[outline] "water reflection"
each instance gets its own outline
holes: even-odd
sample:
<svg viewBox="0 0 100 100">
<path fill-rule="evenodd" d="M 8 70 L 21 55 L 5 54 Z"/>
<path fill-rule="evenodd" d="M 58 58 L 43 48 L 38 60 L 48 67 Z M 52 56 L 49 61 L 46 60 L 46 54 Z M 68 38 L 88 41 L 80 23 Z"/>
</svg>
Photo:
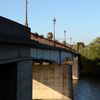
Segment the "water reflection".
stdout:
<svg viewBox="0 0 100 100">
<path fill-rule="evenodd" d="M 74 100 L 100 100 L 100 79 L 99 75 L 91 75 L 89 76 L 81 76 L 79 80 L 73 80 L 74 86 Z"/>
</svg>

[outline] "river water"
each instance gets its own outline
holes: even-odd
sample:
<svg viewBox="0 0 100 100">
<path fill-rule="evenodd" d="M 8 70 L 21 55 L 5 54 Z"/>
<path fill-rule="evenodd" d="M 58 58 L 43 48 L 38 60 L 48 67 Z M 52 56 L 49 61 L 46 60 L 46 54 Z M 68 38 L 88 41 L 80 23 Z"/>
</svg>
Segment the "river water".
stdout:
<svg viewBox="0 0 100 100">
<path fill-rule="evenodd" d="M 100 100 L 100 75 L 90 75 L 86 76 L 88 75 L 84 75 L 79 77 L 81 78 L 77 81 L 78 80 L 74 80 L 74 100 Z"/>
</svg>

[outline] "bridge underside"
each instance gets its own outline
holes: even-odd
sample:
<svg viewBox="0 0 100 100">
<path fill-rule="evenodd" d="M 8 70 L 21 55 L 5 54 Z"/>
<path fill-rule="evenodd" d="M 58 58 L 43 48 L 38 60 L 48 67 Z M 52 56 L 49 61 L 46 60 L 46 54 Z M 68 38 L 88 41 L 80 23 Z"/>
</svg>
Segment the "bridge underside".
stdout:
<svg viewBox="0 0 100 100">
<path fill-rule="evenodd" d="M 54 47 L 50 47 L 45 49 L 41 48 L 32 48 L 31 51 L 31 57 L 34 58 L 32 59 L 36 61 L 36 60 L 41 63 L 43 62 L 40 62 L 44 60 L 50 62 L 51 64 L 52 61 L 57 63 L 58 64 L 63 64 L 61 63 L 65 64 L 69 64 L 72 65 L 72 69 L 73 79 L 78 79 L 79 77 L 79 69 L 78 60 L 78 56 L 77 56 L 71 52 L 67 51 L 66 52 L 63 48 L 62 50 L 58 48 L 53 49 L 55 48 Z"/>
<path fill-rule="evenodd" d="M 74 57 L 73 53 L 65 51 L 62 49 L 62 50 L 58 48 L 54 49 L 54 47 L 49 47 L 51 48 L 42 49 L 44 48 L 32 48 L 31 51 L 31 57 L 34 59 L 45 59 L 49 61 L 54 61 L 58 63 L 59 65 L 63 60 L 63 59 L 67 57 L 68 59 L 72 59 L 72 61 Z"/>
<path fill-rule="evenodd" d="M 16 95 L 17 97 L 16 93 L 17 95 L 16 91 L 17 93 L 17 64 L 15 63 L 8 63 L 4 64 L 0 64 L 0 100 L 17 100 L 16 97 L 17 99 Z"/>
</svg>

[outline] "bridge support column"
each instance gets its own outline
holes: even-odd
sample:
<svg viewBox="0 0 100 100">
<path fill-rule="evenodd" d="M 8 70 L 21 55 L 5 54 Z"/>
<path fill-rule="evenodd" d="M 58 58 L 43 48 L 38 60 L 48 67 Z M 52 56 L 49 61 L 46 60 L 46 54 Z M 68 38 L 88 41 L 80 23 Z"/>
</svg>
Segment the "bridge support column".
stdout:
<svg viewBox="0 0 100 100">
<path fill-rule="evenodd" d="M 72 73 L 73 79 L 79 79 L 79 69 L 78 60 L 74 60 L 72 61 L 67 61 L 68 63 L 72 65 Z"/>
<path fill-rule="evenodd" d="M 73 79 L 79 79 L 79 65 L 77 60 L 74 60 L 73 63 Z"/>
<path fill-rule="evenodd" d="M 72 67 L 69 65 L 60 65 L 53 63 L 50 65 L 33 65 L 33 86 L 32 91 L 33 91 L 32 95 L 32 99 L 35 100 L 35 99 L 38 100 L 72 100 L 73 96 L 72 95 Z"/>
<path fill-rule="evenodd" d="M 32 61 L 20 61 L 19 63 L 18 61 L 17 68 L 17 100 L 32 100 Z"/>
</svg>

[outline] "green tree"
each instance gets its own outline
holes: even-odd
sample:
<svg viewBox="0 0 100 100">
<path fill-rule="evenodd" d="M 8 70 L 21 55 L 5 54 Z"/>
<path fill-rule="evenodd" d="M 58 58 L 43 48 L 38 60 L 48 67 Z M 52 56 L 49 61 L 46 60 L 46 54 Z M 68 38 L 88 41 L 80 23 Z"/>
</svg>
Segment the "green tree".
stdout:
<svg viewBox="0 0 100 100">
<path fill-rule="evenodd" d="M 65 45 L 67 44 L 66 41 L 61 42 Z"/>
<path fill-rule="evenodd" d="M 47 37 L 48 39 L 52 40 L 53 38 L 53 33 L 52 32 L 48 32 Z"/>
<path fill-rule="evenodd" d="M 95 67 L 96 69 L 96 67 L 100 68 L 100 67 L 97 66 L 100 66 L 100 37 L 97 38 L 87 46 L 84 48 L 80 49 L 81 59 L 82 66 L 84 66 L 84 70 L 85 72 L 89 72 Z"/>
<path fill-rule="evenodd" d="M 77 51 L 80 51 L 80 49 L 84 48 L 84 42 L 78 42 L 77 45 Z"/>
<path fill-rule="evenodd" d="M 34 34 L 37 38 L 39 35 L 36 31 Z"/>
<path fill-rule="evenodd" d="M 40 37 L 44 38 L 44 35 L 41 34 Z"/>
<path fill-rule="evenodd" d="M 89 54 L 89 59 L 93 60 L 100 59 L 100 38 L 99 37 L 97 38 L 91 43 L 90 43 L 89 48 L 89 52 L 90 56 Z"/>
</svg>

